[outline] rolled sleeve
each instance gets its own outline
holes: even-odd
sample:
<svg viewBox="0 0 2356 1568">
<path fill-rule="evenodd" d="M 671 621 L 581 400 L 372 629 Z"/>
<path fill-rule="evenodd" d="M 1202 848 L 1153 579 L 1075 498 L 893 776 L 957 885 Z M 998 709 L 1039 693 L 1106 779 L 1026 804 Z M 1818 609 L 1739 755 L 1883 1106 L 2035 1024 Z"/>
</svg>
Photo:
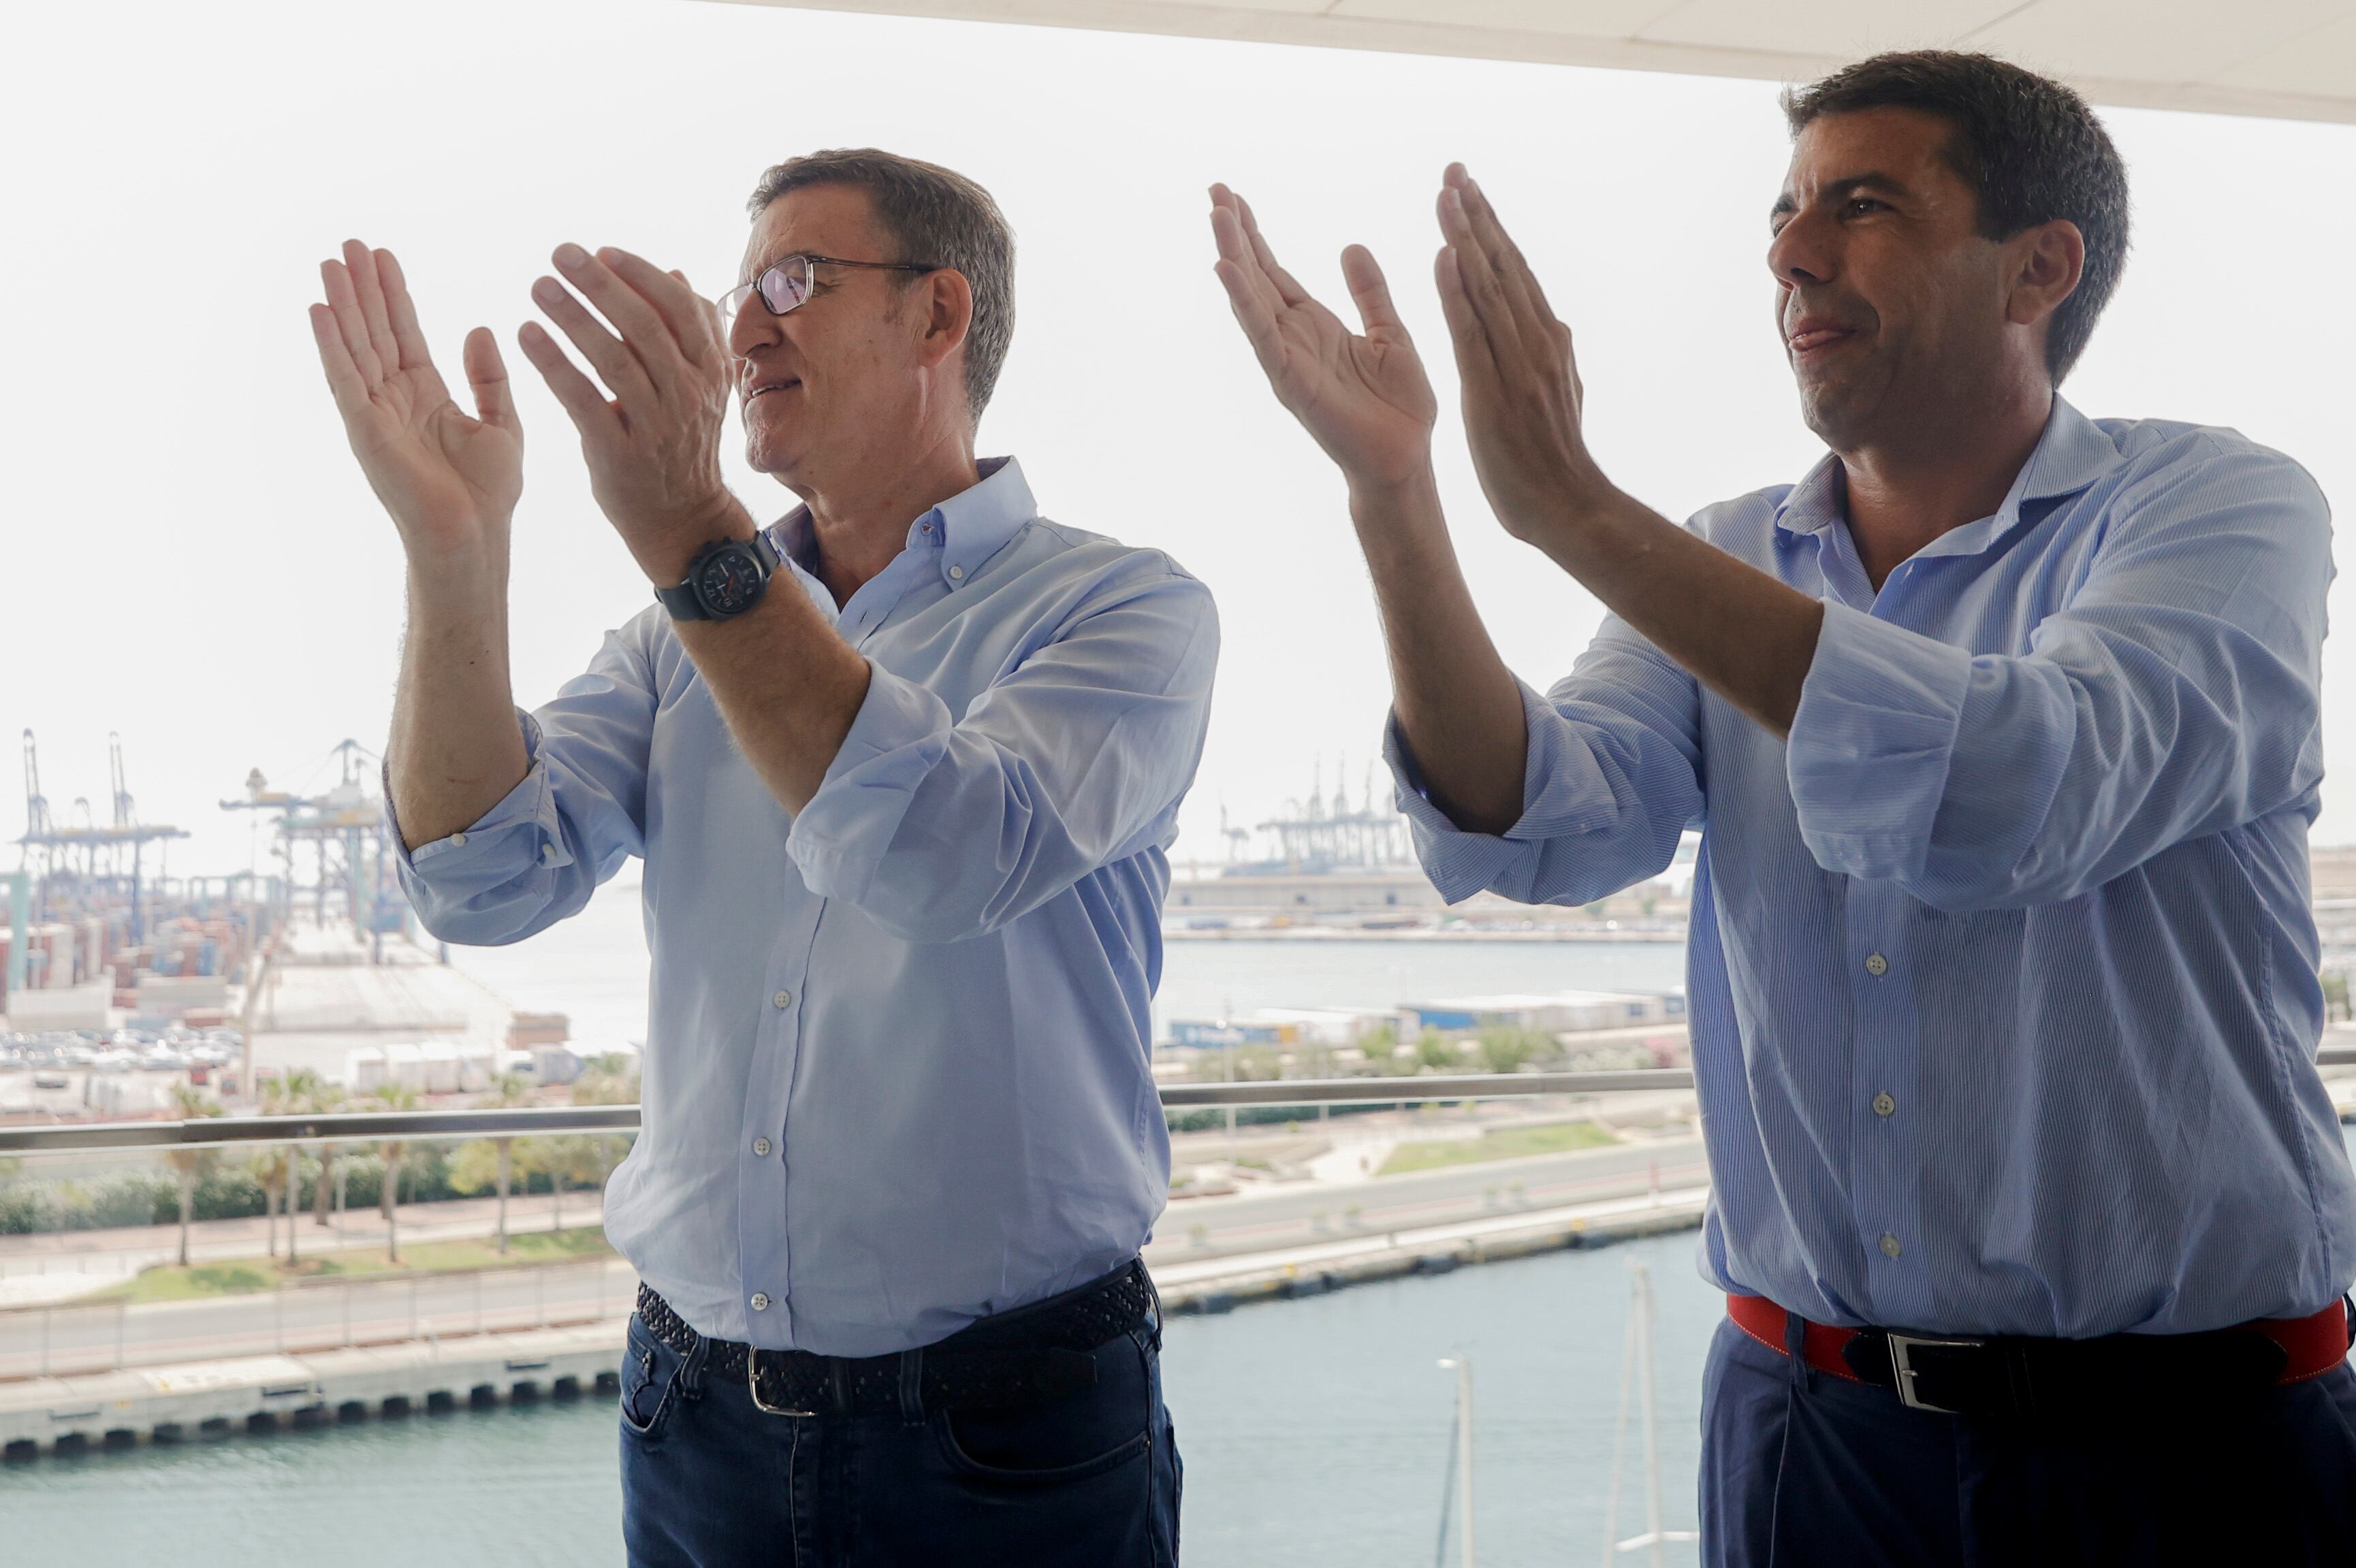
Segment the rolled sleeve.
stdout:
<svg viewBox="0 0 2356 1568">
<path fill-rule="evenodd" d="M 1437 890 L 1452 904 L 1484 890 L 1526 903 L 1587 904 L 1655 875 L 1668 865 L 1684 829 L 1703 809 L 1698 772 L 1697 690 L 1691 678 L 1616 619 L 1609 621 L 1570 675 L 1544 696 L 1517 680 L 1526 731 L 1523 811 L 1502 836 L 1463 831 L 1432 802 L 1394 714 L 1387 726 L 1385 750 L 1423 868 Z"/>
<path fill-rule="evenodd" d="M 1972 654 L 1826 600 L 1821 633 L 1787 742 L 1787 770 L 1803 838 L 1821 867 L 1836 872 L 1870 878 L 1909 877 L 1920 873 L 1946 788 L 1972 675 Z"/>
<path fill-rule="evenodd" d="M 947 706 L 937 694 L 870 661 L 870 683 L 859 711 L 819 785 L 794 822 L 787 848 L 811 890 L 862 902 L 897 836 L 917 790 L 947 753 L 954 724 Z"/>
</svg>

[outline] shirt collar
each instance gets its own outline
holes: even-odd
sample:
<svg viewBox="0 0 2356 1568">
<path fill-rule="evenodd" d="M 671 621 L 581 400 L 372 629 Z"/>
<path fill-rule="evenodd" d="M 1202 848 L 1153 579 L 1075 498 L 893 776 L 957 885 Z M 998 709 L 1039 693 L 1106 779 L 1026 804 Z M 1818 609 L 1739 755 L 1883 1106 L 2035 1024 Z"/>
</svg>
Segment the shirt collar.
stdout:
<svg viewBox="0 0 2356 1568">
<path fill-rule="evenodd" d="M 905 548 L 929 547 L 935 553 L 934 568 L 951 590 L 961 587 L 1026 524 L 1037 517 L 1037 507 L 1015 457 L 1002 456 L 978 460 L 979 482 L 919 516 L 909 527 Z M 809 571 L 816 560 L 811 516 L 803 505 L 773 526 L 773 539 L 782 552 Z"/>
<path fill-rule="evenodd" d="M 2016 526 L 2026 503 L 2067 496 L 2086 488 L 2124 461 L 2109 435 L 2058 395 L 2040 439 L 1994 515 L 1950 531 L 1918 552 L 1923 555 L 1966 554 L 1984 549 Z M 1828 453 L 1786 496 L 1776 510 L 1777 528 L 1793 534 L 1816 534 L 1833 523 L 1845 521 L 1845 475 L 1837 456 Z"/>
</svg>

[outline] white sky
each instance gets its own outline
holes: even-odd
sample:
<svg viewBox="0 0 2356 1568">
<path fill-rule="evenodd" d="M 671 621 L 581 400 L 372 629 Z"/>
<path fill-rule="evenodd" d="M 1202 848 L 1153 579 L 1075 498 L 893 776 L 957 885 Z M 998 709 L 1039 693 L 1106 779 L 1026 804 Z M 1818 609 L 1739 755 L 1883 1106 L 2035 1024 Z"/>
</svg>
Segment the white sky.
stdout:
<svg viewBox="0 0 2356 1568">
<path fill-rule="evenodd" d="M 346 453 L 304 321 L 319 259 L 350 233 L 400 251 L 446 371 L 467 326 L 491 323 L 508 347 L 531 443 L 512 596 L 519 699 L 543 700 L 648 593 L 588 496 L 569 423 L 511 346 L 531 282 L 558 241 L 630 246 L 713 291 L 734 279 L 745 192 L 765 165 L 811 147 L 871 144 L 951 165 L 991 187 L 1019 232 L 1021 323 L 981 446 L 1019 454 L 1049 516 L 1170 551 L 1217 592 L 1226 635 L 1216 718 L 1177 855 L 1215 856 L 1218 804 L 1251 823 L 1346 758 L 1356 793 L 1387 699 L 1371 603 L 1331 468 L 1270 400 L 1211 274 L 1204 187 L 1223 178 L 1252 197 L 1284 259 L 1338 304 L 1337 250 L 1362 240 L 1384 261 L 1442 388 L 1442 480 L 1474 587 L 1510 663 L 1543 687 L 1590 636 L 1599 611 L 1583 591 L 1494 528 L 1463 460 L 1430 275 L 1432 190 L 1447 159 L 1472 164 L 1578 334 L 1594 446 L 1617 482 L 1670 514 L 1799 475 L 1815 457 L 1770 325 L 1764 221 L 1787 152 L 1772 84 L 642 0 L 498 0 L 373 7 L 310 4 L 8 7 L 0 43 L 12 66 L 0 126 L 11 219 L 0 274 L 11 374 L 0 389 L 0 737 L 35 729 L 54 810 L 84 795 L 107 816 L 106 732 L 121 731 L 143 816 L 198 830 L 174 870 L 241 869 L 245 828 L 215 809 L 257 764 L 280 786 L 324 785 L 313 764 L 347 735 L 380 746 L 394 676 L 402 589 L 396 540 Z M 2067 392 L 2087 412 L 2225 422 L 2305 462 L 2345 515 L 2355 499 L 2355 128 L 2118 111 L 2107 114 L 2133 170 L 2139 221 L 2125 286 Z M 2330 645 L 2329 754 L 2356 757 L 2346 699 L 2356 637 Z M 2356 839 L 2355 772 L 2329 782 L 2318 842 Z M 766 517 L 791 497 L 738 468 L 739 491 Z M 0 837 L 22 830 L 11 783 Z"/>
</svg>

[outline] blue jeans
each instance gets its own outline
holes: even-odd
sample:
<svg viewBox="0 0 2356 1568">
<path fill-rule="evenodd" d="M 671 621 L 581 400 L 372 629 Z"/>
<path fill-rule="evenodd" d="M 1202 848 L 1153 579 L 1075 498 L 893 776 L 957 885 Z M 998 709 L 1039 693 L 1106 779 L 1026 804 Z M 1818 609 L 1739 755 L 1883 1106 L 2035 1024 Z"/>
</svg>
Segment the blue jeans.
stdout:
<svg viewBox="0 0 2356 1568">
<path fill-rule="evenodd" d="M 2126 1568 L 2356 1564 L 2356 1375 L 2346 1362 L 2307 1382 L 2195 1406 L 2158 1403 L 2033 1424 L 1909 1410 L 1888 1390 L 1845 1381 L 1769 1349 L 1726 1320 L 1719 1325 L 1705 1367 L 1700 1502 L 1704 1562 L 1717 1568 Z"/>
<path fill-rule="evenodd" d="M 777 1415 L 757 1409 L 745 1384 L 706 1378 L 701 1346 L 682 1356 L 632 1317 L 621 1371 L 620 1437 L 625 1541 L 632 1568 L 1175 1568 L 1182 1468 L 1158 1379 L 1158 1321 L 1099 1347 L 1096 1386 L 1053 1403 L 1011 1411 L 926 1411 L 912 1392 L 897 1413 Z"/>
</svg>

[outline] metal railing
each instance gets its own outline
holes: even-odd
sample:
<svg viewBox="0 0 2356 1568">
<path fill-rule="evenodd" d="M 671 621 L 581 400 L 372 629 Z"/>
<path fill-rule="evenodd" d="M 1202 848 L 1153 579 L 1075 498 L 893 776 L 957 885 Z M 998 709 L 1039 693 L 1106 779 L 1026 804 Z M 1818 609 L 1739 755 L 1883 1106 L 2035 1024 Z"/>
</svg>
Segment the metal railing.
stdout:
<svg viewBox="0 0 2356 1568">
<path fill-rule="evenodd" d="M 0 1154 L 133 1149 L 254 1143 L 359 1143 L 634 1130 L 641 1124 L 637 1104 L 591 1106 L 521 1107 L 101 1123 L 0 1128 Z M 1693 1073 L 1684 1068 L 1638 1071 L 1460 1074 L 1308 1080 L 1271 1080 L 1163 1086 L 1160 1096 L 1167 1111 L 1237 1106 L 1418 1103 L 1692 1088 Z"/>
<path fill-rule="evenodd" d="M 637 1130 L 641 1121 L 637 1104 L 591 1106 L 521 1107 L 103 1123 L 0 1128 L 0 1154 L 116 1150 L 253 1143 L 358 1143 Z M 1687 1068 L 1626 1071 L 1450 1074 L 1304 1080 L 1272 1080 L 1164 1085 L 1159 1093 L 1165 1111 L 1249 1106 L 1452 1102 L 1557 1095 L 1690 1090 L 1695 1079 Z M 2319 1050 L 2318 1066 L 2356 1066 L 2356 1045 Z"/>
</svg>

